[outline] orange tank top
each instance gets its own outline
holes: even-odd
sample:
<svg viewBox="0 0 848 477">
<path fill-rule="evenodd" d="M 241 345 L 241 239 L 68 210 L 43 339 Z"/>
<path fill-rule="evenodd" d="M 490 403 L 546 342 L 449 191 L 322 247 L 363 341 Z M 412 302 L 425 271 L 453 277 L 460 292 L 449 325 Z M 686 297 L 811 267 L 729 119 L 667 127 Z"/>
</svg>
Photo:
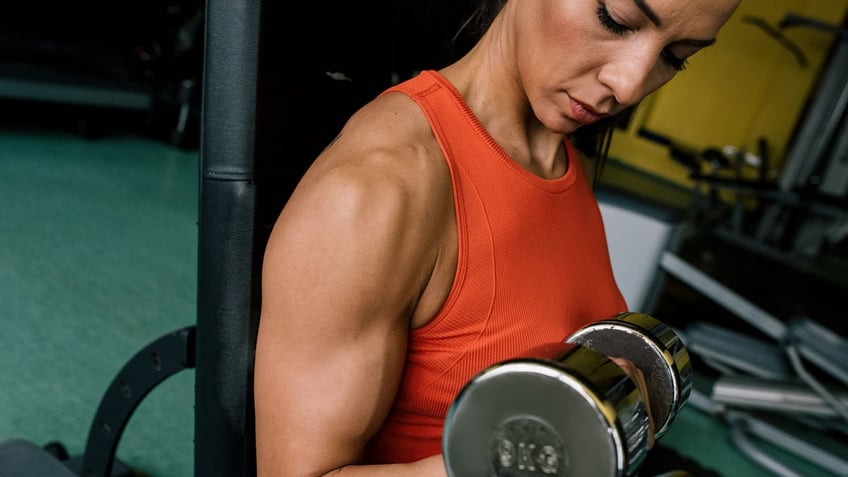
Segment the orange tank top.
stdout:
<svg viewBox="0 0 848 477">
<path fill-rule="evenodd" d="M 599 208 L 572 145 L 566 140 L 569 169 L 560 179 L 543 179 L 521 168 L 489 135 L 453 86 L 436 71 L 427 71 L 387 90 L 405 93 L 421 107 L 435 134 L 450 170 L 454 196 L 458 241 L 458 262 L 453 286 L 441 310 L 428 324 L 411 332 L 405 369 L 389 417 L 367 448 L 366 459 L 372 463 L 410 462 L 442 452 L 442 426 L 449 407 L 462 386 L 484 368 L 540 344 L 563 341 L 581 325 L 626 311 L 626 304 L 614 280 Z"/>
</svg>

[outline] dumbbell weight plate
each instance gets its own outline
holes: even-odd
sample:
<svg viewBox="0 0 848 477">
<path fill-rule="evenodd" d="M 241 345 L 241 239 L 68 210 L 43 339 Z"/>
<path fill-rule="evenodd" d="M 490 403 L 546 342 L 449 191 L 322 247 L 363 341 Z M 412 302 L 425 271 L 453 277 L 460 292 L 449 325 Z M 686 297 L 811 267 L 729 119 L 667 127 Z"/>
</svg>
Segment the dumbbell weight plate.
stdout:
<svg viewBox="0 0 848 477">
<path fill-rule="evenodd" d="M 630 475 L 646 457 L 649 428 L 647 414 L 635 384 L 608 358 L 594 350 L 565 343 L 559 343 L 529 352 L 528 356 L 502 362 L 488 368 L 470 380 L 457 395 L 446 417 L 443 438 L 443 453 L 449 477 L 512 477 L 553 476 L 606 477 Z"/>
<path fill-rule="evenodd" d="M 689 355 L 682 341 L 672 328 L 649 315 L 640 313 L 626 312 L 612 319 L 594 322 L 580 329 L 569 337 L 568 342 L 593 349 L 609 357 L 619 357 L 627 359 L 637 366 L 644 373 L 648 391 L 650 407 L 655 427 L 654 436 L 659 438 L 666 433 L 683 404 L 688 398 L 692 385 L 692 373 Z"/>
</svg>

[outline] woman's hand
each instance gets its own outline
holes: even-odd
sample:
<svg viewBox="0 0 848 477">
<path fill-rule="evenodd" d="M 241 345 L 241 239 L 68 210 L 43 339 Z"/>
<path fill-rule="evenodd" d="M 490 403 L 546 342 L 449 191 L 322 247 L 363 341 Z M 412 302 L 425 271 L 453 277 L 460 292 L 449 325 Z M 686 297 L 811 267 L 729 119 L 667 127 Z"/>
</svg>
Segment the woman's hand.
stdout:
<svg viewBox="0 0 848 477">
<path fill-rule="evenodd" d="M 648 417 L 650 430 L 648 438 L 648 444 L 649 448 L 653 447 L 655 439 L 655 426 L 653 417 L 651 411 L 648 388 L 645 376 L 641 369 L 625 358 L 611 357 L 609 359 L 618 365 L 627 376 L 634 381 L 642 397 Z"/>
</svg>

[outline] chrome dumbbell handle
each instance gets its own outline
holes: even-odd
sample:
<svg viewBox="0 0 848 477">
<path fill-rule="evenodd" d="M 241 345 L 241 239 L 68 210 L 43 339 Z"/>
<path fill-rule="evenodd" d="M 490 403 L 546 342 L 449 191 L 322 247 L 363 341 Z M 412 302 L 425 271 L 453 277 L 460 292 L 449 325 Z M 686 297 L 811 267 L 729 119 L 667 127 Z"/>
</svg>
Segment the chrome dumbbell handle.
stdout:
<svg viewBox="0 0 848 477">
<path fill-rule="evenodd" d="M 609 357 L 620 357 L 630 360 L 644 373 L 649 391 L 649 402 L 655 426 L 655 438 L 659 438 L 667 432 L 673 420 L 689 396 L 692 385 L 692 373 L 689 355 L 679 335 L 670 327 L 653 317 L 645 314 L 629 312 L 618 315 L 613 319 L 594 322 L 578 330 L 569 337 L 568 342 L 593 349 Z"/>
</svg>

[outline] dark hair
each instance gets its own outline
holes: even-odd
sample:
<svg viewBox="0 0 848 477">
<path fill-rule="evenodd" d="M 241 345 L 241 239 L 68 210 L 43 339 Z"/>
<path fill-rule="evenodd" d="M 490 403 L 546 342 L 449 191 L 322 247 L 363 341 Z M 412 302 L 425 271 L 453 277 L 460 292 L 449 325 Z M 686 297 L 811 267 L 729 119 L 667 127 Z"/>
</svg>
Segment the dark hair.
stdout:
<svg viewBox="0 0 848 477">
<path fill-rule="evenodd" d="M 614 132 L 619 125 L 622 124 L 634 107 L 630 107 L 620 112 L 589 125 L 582 126 L 569 136 L 576 148 L 595 161 L 593 180 L 593 186 L 598 186 L 600 181 L 604 166 L 608 157 L 609 150 Z"/>
<path fill-rule="evenodd" d="M 569 136 L 577 148 L 596 162 L 594 170 L 593 185 L 598 186 L 603 168 L 607 158 L 613 134 L 616 128 L 631 111 L 632 107 L 614 115 L 603 119 L 591 125 L 582 126 Z M 502 8 L 508 0 L 481 0 L 474 11 L 461 26 L 453 40 L 457 41 L 462 36 L 475 40 L 479 39 L 489 27 Z"/>
<path fill-rule="evenodd" d="M 481 0 L 476 8 L 461 26 L 455 38 L 459 37 L 462 34 L 467 35 L 475 40 L 480 38 L 490 26 L 494 19 L 508 0 Z"/>
</svg>

